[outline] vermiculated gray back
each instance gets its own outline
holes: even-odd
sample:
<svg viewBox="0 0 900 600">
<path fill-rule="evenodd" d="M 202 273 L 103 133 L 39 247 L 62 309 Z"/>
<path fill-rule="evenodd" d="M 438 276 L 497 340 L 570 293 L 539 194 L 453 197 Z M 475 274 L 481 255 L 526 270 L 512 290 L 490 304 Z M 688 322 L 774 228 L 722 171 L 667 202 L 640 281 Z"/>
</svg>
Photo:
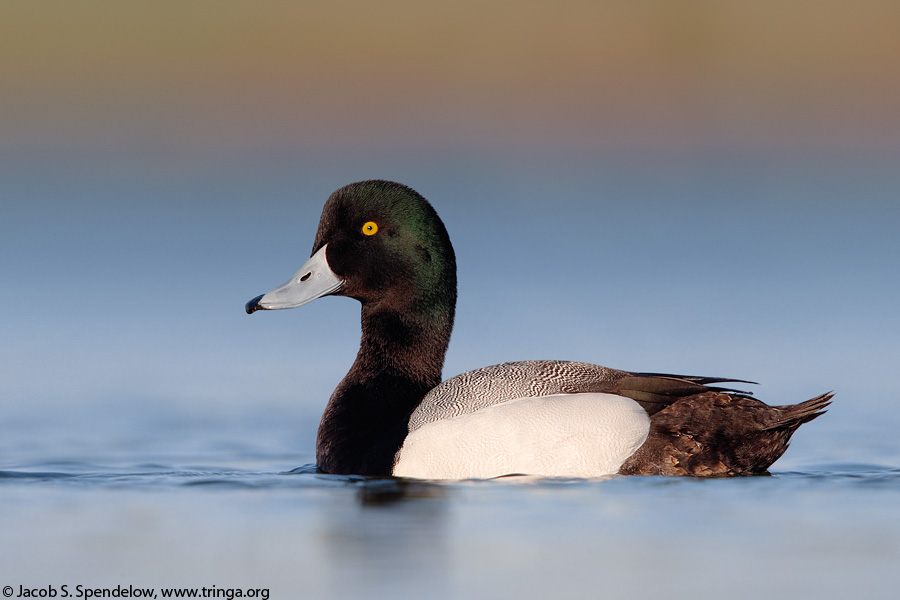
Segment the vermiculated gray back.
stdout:
<svg viewBox="0 0 900 600">
<path fill-rule="evenodd" d="M 463 373 L 441 383 L 427 394 L 410 418 L 409 427 L 410 432 L 428 423 L 469 413 L 517 398 L 542 396 L 567 393 L 612 392 L 616 382 L 630 374 L 588 363 L 544 360 L 504 363 Z"/>
</svg>

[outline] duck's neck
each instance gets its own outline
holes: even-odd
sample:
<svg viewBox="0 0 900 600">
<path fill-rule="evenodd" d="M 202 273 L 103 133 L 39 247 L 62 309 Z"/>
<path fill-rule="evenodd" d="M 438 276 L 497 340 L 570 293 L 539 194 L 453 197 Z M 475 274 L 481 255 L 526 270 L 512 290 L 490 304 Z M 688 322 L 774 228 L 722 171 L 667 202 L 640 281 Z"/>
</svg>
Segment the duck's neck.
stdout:
<svg viewBox="0 0 900 600">
<path fill-rule="evenodd" d="M 426 393 L 440 382 L 443 363 L 453 323 L 453 304 L 424 312 L 413 311 L 408 307 L 402 311 L 364 304 L 362 311 L 362 337 L 360 349 L 353 366 L 331 396 L 319 427 L 317 443 L 317 463 L 320 470 L 330 473 L 373 475 L 390 475 L 394 458 L 407 434 L 409 417 Z"/>
</svg>

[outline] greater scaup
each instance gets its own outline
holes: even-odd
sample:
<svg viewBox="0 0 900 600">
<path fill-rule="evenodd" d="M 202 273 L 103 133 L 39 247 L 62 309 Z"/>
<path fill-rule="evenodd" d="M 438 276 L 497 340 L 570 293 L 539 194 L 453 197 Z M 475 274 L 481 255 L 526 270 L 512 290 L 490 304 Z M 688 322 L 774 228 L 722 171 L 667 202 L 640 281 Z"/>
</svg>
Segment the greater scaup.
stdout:
<svg viewBox="0 0 900 600">
<path fill-rule="evenodd" d="M 713 384 L 747 382 L 742 380 L 619 371 L 587 363 L 559 361 L 528 361 L 501 364 L 464 373 L 441 383 L 442 367 L 453 324 L 457 292 L 455 256 L 447 231 L 432 206 L 414 190 L 397 183 L 375 180 L 346 185 L 330 196 L 324 207 L 310 259 L 283 285 L 246 303 L 246 312 L 297 307 L 325 295 L 344 295 L 361 301 L 362 340 L 355 362 L 330 398 L 319 427 L 316 454 L 318 469 L 327 473 L 442 479 L 488 478 L 513 474 L 570 477 L 592 477 L 618 474 L 720 476 L 761 474 L 784 453 L 796 428 L 822 414 L 833 396 L 829 393 L 796 405 L 769 406 L 745 392 Z"/>
</svg>

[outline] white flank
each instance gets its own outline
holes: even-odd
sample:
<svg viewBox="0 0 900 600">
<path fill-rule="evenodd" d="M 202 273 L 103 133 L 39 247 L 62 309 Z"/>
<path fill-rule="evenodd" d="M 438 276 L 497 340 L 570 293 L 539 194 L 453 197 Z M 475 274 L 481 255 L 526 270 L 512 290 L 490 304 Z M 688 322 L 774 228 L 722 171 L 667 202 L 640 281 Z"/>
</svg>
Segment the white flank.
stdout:
<svg viewBox="0 0 900 600">
<path fill-rule="evenodd" d="M 600 392 L 521 398 L 488 407 L 471 413 L 429 423 L 410 433 L 402 446 L 393 472 L 395 476 L 425 479 L 482 479 L 514 474 L 566 477 L 596 477 L 617 473 L 621 466 L 647 439 L 650 421 L 644 409 L 630 398 Z"/>
</svg>

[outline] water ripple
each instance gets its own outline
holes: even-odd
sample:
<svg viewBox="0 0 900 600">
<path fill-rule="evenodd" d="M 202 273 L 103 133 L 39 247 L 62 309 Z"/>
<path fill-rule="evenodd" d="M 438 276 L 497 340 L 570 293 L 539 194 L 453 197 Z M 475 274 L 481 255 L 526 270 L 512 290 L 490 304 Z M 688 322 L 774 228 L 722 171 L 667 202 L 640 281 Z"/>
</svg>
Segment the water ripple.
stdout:
<svg viewBox="0 0 900 600">
<path fill-rule="evenodd" d="M 84 487 L 140 487 L 151 486 L 174 487 L 184 486 L 253 489 L 301 487 L 327 487 L 366 484 L 368 491 L 383 489 L 392 493 L 397 480 L 392 478 L 369 478 L 358 476 L 342 476 L 317 473 L 315 465 L 308 464 L 284 471 L 253 470 L 218 466 L 179 467 L 148 462 L 132 466 L 109 466 L 71 461 L 64 464 L 57 462 L 0 470 L 0 485 L 45 484 L 77 485 Z M 900 487 L 900 468 L 868 463 L 817 465 L 807 469 L 772 473 L 771 477 L 736 478 L 748 482 L 760 479 L 785 482 L 827 482 Z M 632 480 L 631 485 L 642 487 L 646 485 L 657 486 L 681 485 L 710 480 L 686 478 L 647 477 L 631 478 L 609 478 L 598 480 L 567 480 L 526 477 L 515 477 L 483 482 L 468 483 L 517 484 L 548 486 L 597 484 L 611 480 Z"/>
</svg>

